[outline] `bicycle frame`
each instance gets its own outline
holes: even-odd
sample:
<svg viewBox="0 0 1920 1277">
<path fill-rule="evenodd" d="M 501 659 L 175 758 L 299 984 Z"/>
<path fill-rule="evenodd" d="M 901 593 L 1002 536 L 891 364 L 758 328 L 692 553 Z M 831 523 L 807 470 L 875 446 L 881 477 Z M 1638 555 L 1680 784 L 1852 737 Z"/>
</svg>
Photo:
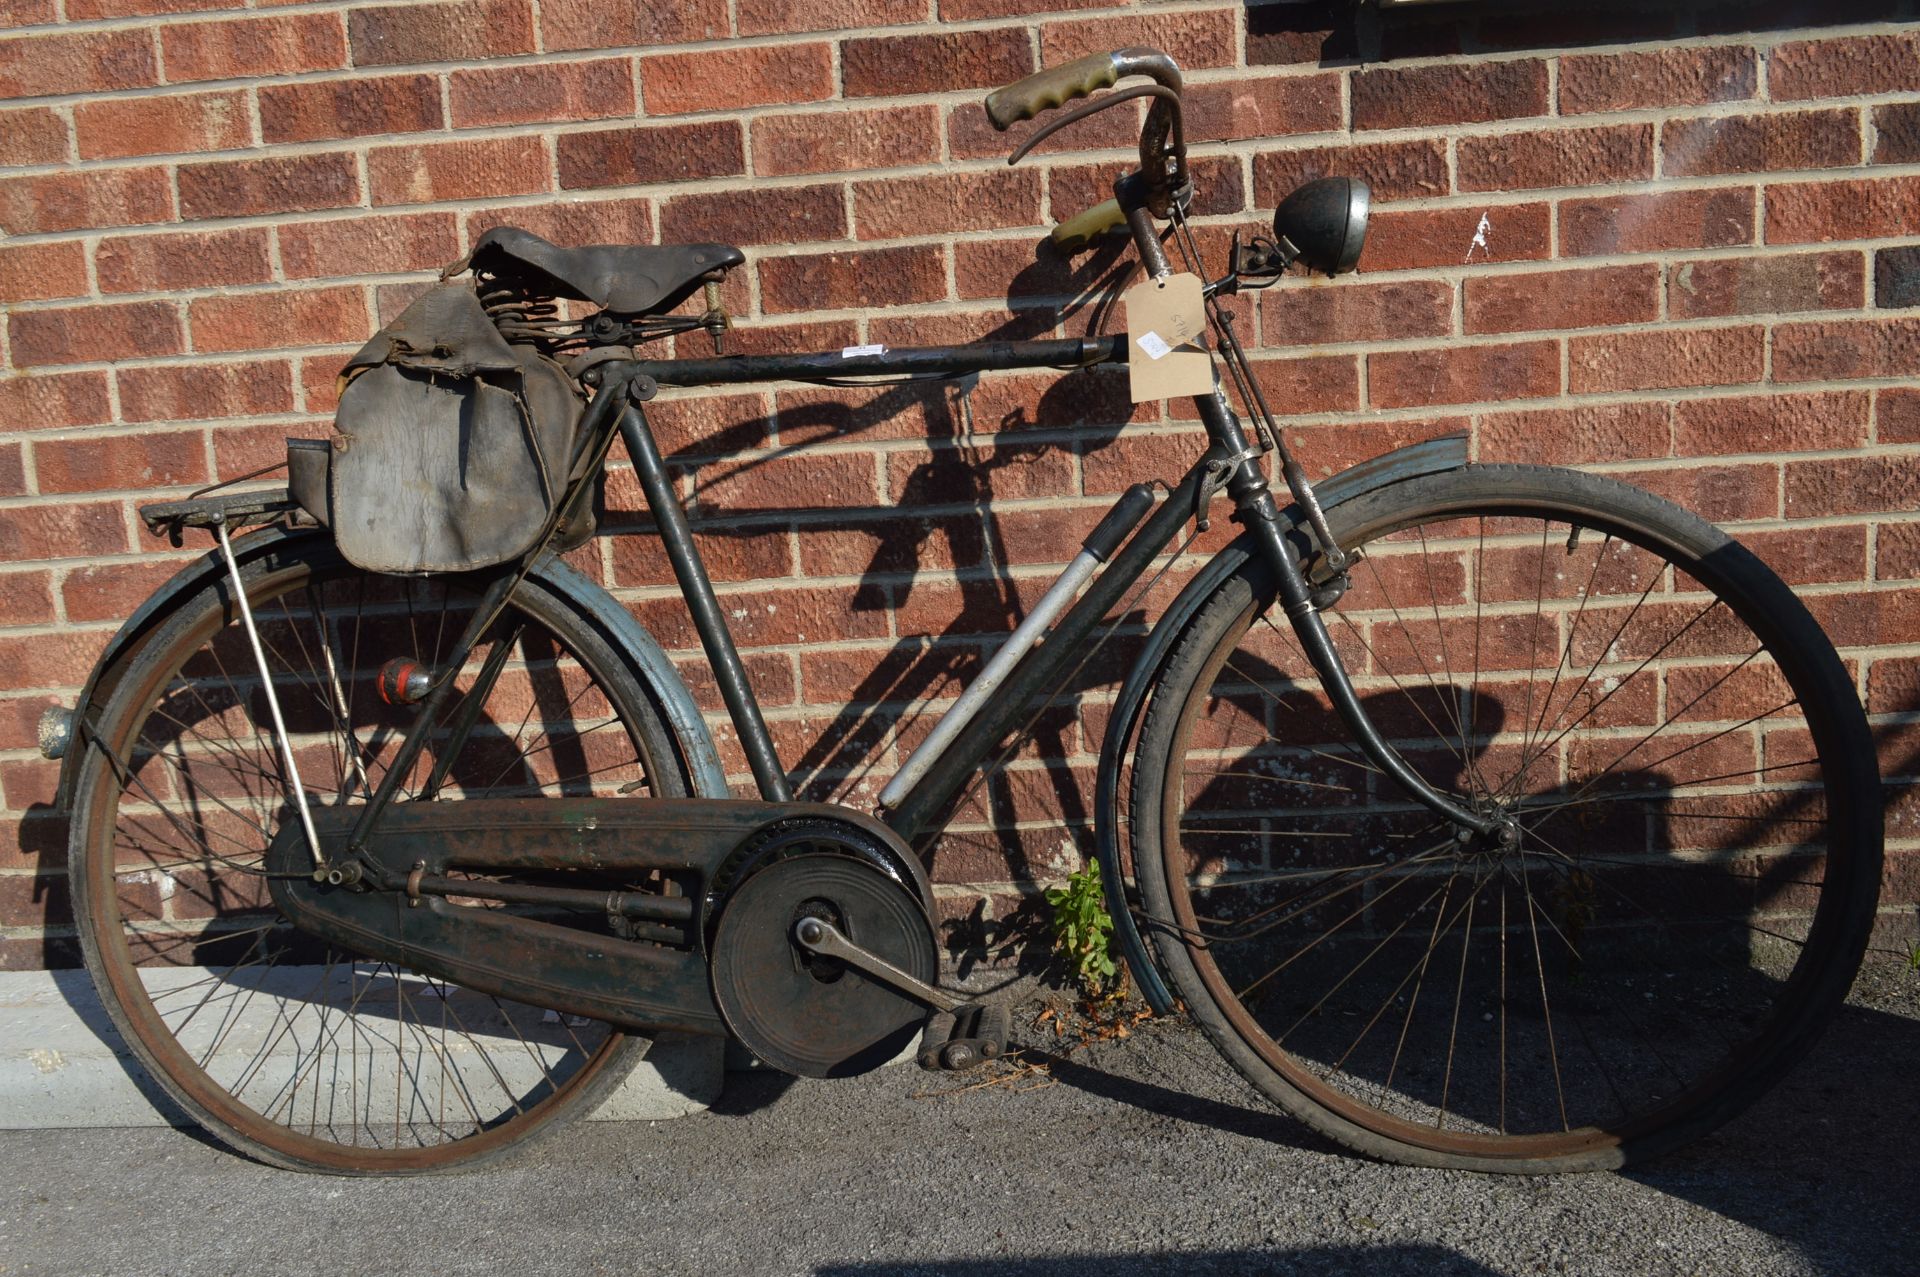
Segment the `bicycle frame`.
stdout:
<svg viewBox="0 0 1920 1277">
<path fill-rule="evenodd" d="M 1411 798 L 1461 830 L 1496 835 L 1504 822 L 1461 806 L 1420 778 L 1382 737 L 1362 706 L 1314 601 L 1314 593 L 1261 463 L 1265 451 L 1251 444 L 1216 380 L 1214 390 L 1193 399 L 1209 445 L 1167 497 L 1126 540 L 1082 595 L 1006 673 L 1000 695 L 962 726 L 897 803 L 880 817 L 909 844 L 921 844 L 938 831 L 941 813 L 1040 691 L 1053 687 L 1092 630 L 1170 544 L 1189 518 L 1204 518 L 1211 499 L 1224 491 L 1276 577 L 1278 600 L 1334 708 L 1369 761 Z M 643 408 L 660 387 L 913 374 L 952 375 L 1017 368 L 1081 368 L 1127 360 L 1125 337 L 1112 336 L 931 347 L 678 360 L 609 360 L 589 370 L 597 388 L 583 419 L 583 446 L 604 456 L 609 432 L 617 432 L 625 446 L 763 801 L 791 802 L 792 791 Z M 1142 263 L 1155 278 L 1172 272 L 1140 184 L 1124 180 L 1116 186 Z M 456 670 L 485 633 L 489 612 L 527 569 L 537 549 L 514 576 L 499 578 L 448 664 Z M 401 746 L 403 760 L 417 754 L 452 680 L 440 681 Z M 350 845 L 361 844 L 397 790 L 397 768 L 363 812 Z M 565 511 L 599 480 L 599 462 L 578 479 L 556 508 Z M 1303 476 L 1290 466 L 1286 478 L 1303 508 L 1317 509 Z M 1106 516 L 1111 520 L 1128 499 L 1124 494 Z"/>
</svg>

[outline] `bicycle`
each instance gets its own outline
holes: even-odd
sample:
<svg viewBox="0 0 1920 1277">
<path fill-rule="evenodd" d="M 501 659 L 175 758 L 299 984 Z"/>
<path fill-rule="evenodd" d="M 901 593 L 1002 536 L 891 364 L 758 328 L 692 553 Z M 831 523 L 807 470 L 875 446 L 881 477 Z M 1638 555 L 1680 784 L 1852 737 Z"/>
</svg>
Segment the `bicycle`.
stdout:
<svg viewBox="0 0 1920 1277">
<path fill-rule="evenodd" d="M 848 1077 L 922 1042 L 923 1061 L 951 1066 L 1008 1049 L 1005 1014 L 940 989 L 931 892 L 918 856 L 971 776 L 1082 665 L 1103 617 L 1142 596 L 1226 497 L 1244 531 L 1189 581 L 1155 624 L 1110 707 L 1096 786 L 1097 842 L 1117 938 L 1138 989 L 1158 1012 L 1183 1007 L 1258 1091 L 1316 1130 L 1368 1155 L 1422 1165 L 1525 1172 L 1599 1169 L 1662 1153 L 1728 1119 L 1786 1071 L 1844 997 L 1865 945 L 1879 881 L 1881 822 L 1873 749 L 1850 676 L 1792 590 L 1724 533 L 1650 494 L 1573 470 L 1469 463 L 1461 436 L 1404 447 L 1312 485 L 1290 454 L 1220 299 L 1279 282 L 1287 269 L 1352 270 L 1364 244 L 1367 189 L 1342 177 L 1312 181 L 1276 209 L 1273 238 L 1234 244 L 1226 273 L 1207 279 L 1188 222 L 1180 70 L 1164 52 L 1138 48 L 1087 57 L 994 92 L 986 110 L 1000 129 L 1111 88 L 1054 118 L 1016 150 L 1103 109 L 1147 98 L 1138 169 L 1117 181 L 1114 200 L 1055 230 L 1062 244 L 1124 228 L 1153 287 L 1179 282 L 1158 226 L 1164 222 L 1211 330 L 892 349 L 647 360 L 633 347 L 668 335 L 727 329 L 713 286 L 742 256 L 728 246 L 562 249 L 522 232 L 492 231 L 468 258 L 487 326 L 523 369 L 552 354 L 589 396 L 523 547 L 491 564 L 371 571 L 341 548 L 366 529 L 298 486 L 315 452 L 294 450 L 289 492 L 203 495 L 144 509 L 150 528 L 211 531 L 217 546 L 142 605 L 105 652 L 76 707 L 44 725 L 72 821 L 70 865 L 85 957 L 113 1020 L 139 1060 L 201 1124 L 238 1149 L 283 1168 L 394 1174 L 477 1165 L 594 1107 L 635 1063 L 640 1030 L 734 1035 L 764 1062 L 801 1076 Z M 794 799 L 645 414 L 661 388 L 788 379 L 828 383 L 1158 360 L 1148 337 L 1204 355 L 1207 385 L 1192 396 L 1208 443 L 1182 479 L 1133 486 L 886 790 L 874 814 Z M 759 795 L 735 799 L 699 707 L 651 635 L 555 552 L 583 535 L 614 439 L 626 446 Z M 704 315 L 669 313 L 706 286 Z M 556 297 L 599 309 L 565 321 Z"/>
</svg>

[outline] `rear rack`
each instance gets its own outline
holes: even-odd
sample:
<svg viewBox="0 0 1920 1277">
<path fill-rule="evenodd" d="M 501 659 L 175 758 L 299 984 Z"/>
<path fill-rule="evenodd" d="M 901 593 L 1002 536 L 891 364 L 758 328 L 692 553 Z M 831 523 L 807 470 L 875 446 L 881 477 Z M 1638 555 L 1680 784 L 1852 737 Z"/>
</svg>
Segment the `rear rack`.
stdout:
<svg viewBox="0 0 1920 1277">
<path fill-rule="evenodd" d="M 231 529 L 273 522 L 284 517 L 300 513 L 302 508 L 284 487 L 228 495 L 191 497 L 180 500 L 139 506 L 139 514 L 149 530 L 157 534 L 165 532 L 177 547 L 186 528 L 210 528 L 221 522 Z"/>
</svg>

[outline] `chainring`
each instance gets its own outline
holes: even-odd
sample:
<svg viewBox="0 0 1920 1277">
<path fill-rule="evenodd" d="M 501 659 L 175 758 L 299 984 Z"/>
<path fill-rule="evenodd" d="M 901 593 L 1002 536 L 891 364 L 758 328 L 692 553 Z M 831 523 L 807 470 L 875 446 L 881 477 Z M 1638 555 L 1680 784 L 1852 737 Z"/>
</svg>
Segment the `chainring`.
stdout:
<svg viewBox="0 0 1920 1277">
<path fill-rule="evenodd" d="M 796 921 L 809 914 L 832 922 L 850 941 L 924 982 L 935 981 L 939 956 L 931 921 L 918 900 L 895 879 L 864 859 L 836 851 L 829 840 L 814 836 L 806 848 L 766 864 L 739 883 L 726 898 L 711 940 L 710 969 L 715 1000 L 734 1035 L 757 1057 L 774 1068 L 804 1077 L 839 1078 L 865 1073 L 900 1054 L 919 1032 L 928 1011 L 921 1003 L 834 960 L 803 952 L 791 937 Z"/>
</svg>

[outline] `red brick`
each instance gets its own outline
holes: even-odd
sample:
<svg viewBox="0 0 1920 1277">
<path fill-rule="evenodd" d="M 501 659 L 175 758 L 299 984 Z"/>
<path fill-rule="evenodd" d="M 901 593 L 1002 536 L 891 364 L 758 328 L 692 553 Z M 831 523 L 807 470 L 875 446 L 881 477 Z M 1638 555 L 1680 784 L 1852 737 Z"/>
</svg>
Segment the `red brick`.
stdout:
<svg viewBox="0 0 1920 1277">
<path fill-rule="evenodd" d="M 1457 145 L 1457 186 L 1460 191 L 1489 191 L 1613 184 L 1650 178 L 1653 173 L 1653 128 L 1648 123 L 1566 129 L 1462 139 Z"/>
<path fill-rule="evenodd" d="M 232 364 L 206 364 L 117 370 L 123 417 L 128 421 L 198 420 L 283 413 L 293 409 L 291 365 L 283 360 Z"/>
<path fill-rule="evenodd" d="M 132 89 L 156 85 L 158 72 L 151 33 L 144 29 L 29 35 L 0 39 L 0 99 Z"/>
<path fill-rule="evenodd" d="M 1679 319 L 1831 309 L 1857 309 L 1863 304 L 1865 285 L 1864 259 L 1857 251 L 1696 260 L 1672 264 L 1667 301 L 1671 317 Z"/>
<path fill-rule="evenodd" d="M 621 47 L 654 48 L 667 45 L 728 38 L 730 34 L 726 0 L 684 0 L 671 4 L 607 4 L 602 0 L 544 0 L 539 9 L 543 43 L 547 52 Z"/>
<path fill-rule="evenodd" d="M 1701 105 L 1753 98 L 1757 83 L 1757 56 L 1753 49 L 1736 46 L 1670 48 L 1644 52 L 1618 52 L 1594 55 L 1565 55 L 1560 58 L 1559 97 L 1561 113 L 1570 114 L 1670 106 Z"/>
<path fill-rule="evenodd" d="M 1747 187 L 1569 199 L 1559 206 L 1561 253 L 1568 256 L 1655 252 L 1676 249 L 1729 247 L 1753 242 L 1753 191 Z"/>
<path fill-rule="evenodd" d="M 667 201 L 661 208 L 660 233 L 663 243 L 722 242 L 736 245 L 769 243 L 782 244 L 840 240 L 847 237 L 847 223 L 842 188 L 835 184 L 809 187 L 767 189 L 748 201 L 734 191 L 680 196 Z"/>
<path fill-rule="evenodd" d="M 535 50 L 532 6 L 528 0 L 461 0 L 455 3 L 429 3 L 383 7 L 362 7 L 349 10 L 348 22 L 354 66 L 367 66 L 468 61 L 530 53 Z"/>
<path fill-rule="evenodd" d="M 44 107 L 0 111 L 0 165 L 19 166 L 60 163 L 65 161 L 68 153 L 69 131 L 67 124 L 55 111 Z"/>
<path fill-rule="evenodd" d="M 1358 358 L 1346 354 L 1292 358 L 1256 357 L 1250 361 L 1256 379 L 1274 412 L 1283 415 L 1356 410 L 1360 405 Z M 1190 399 L 1169 402 L 1169 414 L 1177 420 L 1198 419 Z"/>
<path fill-rule="evenodd" d="M 1489 461 L 1513 460 L 1537 464 L 1572 465 L 1636 458 L 1666 457 L 1670 451 L 1669 408 L 1663 403 L 1618 403 L 1582 406 L 1569 409 L 1540 409 L 1483 415 L 1479 424 L 1480 457 Z"/>
<path fill-rule="evenodd" d="M 1720 523 L 1778 518 L 1779 467 L 1771 464 L 1696 464 L 1677 468 L 1621 473 L 1614 477 L 1655 494 L 1711 522 Z"/>
<path fill-rule="evenodd" d="M 1909 512 L 1920 506 L 1920 467 L 1913 466 L 1909 458 L 1877 456 L 1791 461 L 1785 468 L 1785 516 L 1791 519 L 1887 511 Z"/>
<path fill-rule="evenodd" d="M 8 334 L 14 366 L 22 368 L 39 365 L 110 361 L 177 354 L 185 349 L 177 305 L 171 302 L 142 302 L 17 311 L 8 316 Z"/>
<path fill-rule="evenodd" d="M 1379 210 L 1372 214 L 1360 265 L 1367 271 L 1459 266 L 1467 263 L 1536 260 L 1550 257 L 1550 207 L 1544 203 L 1433 210 Z M 1482 216 L 1487 220 L 1483 241 L 1479 234 Z"/>
<path fill-rule="evenodd" d="M 1788 42 L 1774 49 L 1770 58 L 1768 78 L 1769 93 L 1778 101 L 1827 97 L 1842 98 L 1865 94 L 1920 90 L 1920 36 L 1909 31 L 1847 38 Z"/>
<path fill-rule="evenodd" d="M 91 564 L 70 570 L 63 579 L 61 592 L 68 619 L 78 622 L 119 620 L 127 616 L 183 565 L 180 560 L 150 555 L 129 563 Z"/>
<path fill-rule="evenodd" d="M 747 36 L 860 29 L 914 24 L 926 19 L 926 8 L 922 0 L 737 0 L 737 18 L 740 35 Z M 945 4 L 940 15 L 943 21 L 959 21 L 981 16 L 1000 16 L 961 12 L 952 4 Z"/>
<path fill-rule="evenodd" d="M 1888 387 L 1876 391 L 1876 437 L 1880 443 L 1907 443 L 1920 442 L 1920 390 Z"/>
<path fill-rule="evenodd" d="M 658 55 L 641 60 L 642 102 L 650 115 L 667 115 L 823 100 L 834 95 L 831 48 L 826 42 L 752 47 L 730 46 L 722 49 Z"/>
<path fill-rule="evenodd" d="M 261 87 L 259 96 L 262 135 L 267 143 L 300 142 L 439 129 L 444 124 L 439 83 L 433 76 L 403 75 L 341 80 L 316 81 Z"/>
<path fill-rule="evenodd" d="M 1678 400 L 1674 405 L 1674 448 L 1679 456 L 1700 456 L 1854 448 L 1867 444 L 1870 396 L 1864 391 L 1815 393 L 1776 393 L 1767 395 Z"/>
<path fill-rule="evenodd" d="M 886 239 L 963 230 L 997 229 L 1038 224 L 1040 216 L 1040 181 L 1038 171 L 1000 169 L 974 173 L 945 173 L 927 177 L 899 178 L 853 184 L 855 229 L 861 239 Z"/>
<path fill-rule="evenodd" d="M 96 270 L 102 292 L 121 293 L 212 287 L 264 282 L 271 278 L 268 231 L 263 227 L 206 232 L 175 232 L 102 238 L 95 250 Z"/>
<path fill-rule="evenodd" d="M 568 189 L 639 184 L 735 175 L 744 173 L 744 143 L 740 124 L 730 119 L 640 128 L 625 128 L 563 134 L 556 139 L 561 188 Z"/>
<path fill-rule="evenodd" d="M 1569 339 L 1569 391 L 1575 393 L 1667 387 L 1731 385 L 1760 380 L 1764 356 L 1764 329 L 1757 326 L 1742 327 L 1609 334 Z"/>
<path fill-rule="evenodd" d="M 302 73 L 347 66 L 345 33 L 338 13 L 309 13 L 209 22 L 171 24 L 159 28 L 163 63 L 169 83 Z"/>
<path fill-rule="evenodd" d="M 285 223 L 277 228 L 283 270 L 290 279 L 395 273 L 439 268 L 459 256 L 456 221 L 451 213 L 420 214 L 360 217 L 322 221 Z"/>
<path fill-rule="evenodd" d="M 1372 283 L 1330 281 L 1310 283 L 1289 279 L 1261 295 L 1262 342 L 1269 345 L 1302 345 L 1444 336 L 1451 331 L 1453 290 L 1442 281 L 1418 280 Z"/>
<path fill-rule="evenodd" d="M 53 604 L 52 573 L 44 570 L 0 573 L 0 611 L 15 625 L 46 624 L 56 620 Z M 9 749 L 25 748 L 37 743 L 37 734 L 29 728 L 23 733 L 18 729 L 23 726 L 14 716 L 20 699 L 8 698 L 0 712 L 0 722 L 5 722 L 8 729 L 0 746 Z M 13 445 L 17 456 L 20 445 Z"/>
<path fill-rule="evenodd" d="M 1314 75 L 1274 75 L 1189 86 L 1183 93 L 1184 123 L 1190 140 L 1228 141 L 1340 130 L 1342 126 L 1340 82 L 1337 72 Z"/>
<path fill-rule="evenodd" d="M 505 196 L 545 192 L 552 188 L 546 151 L 539 137 L 505 137 L 373 148 L 366 159 L 373 204 L 377 206 Z"/>
<path fill-rule="evenodd" d="M 936 300 L 945 295 L 944 253 L 936 246 L 909 247 L 765 258 L 759 264 L 763 309 L 773 314 L 822 309 L 889 306 Z"/>
<path fill-rule="evenodd" d="M 17 443 L 0 445 L 0 496 L 13 497 L 26 495 L 28 488 L 26 480 L 24 458 L 24 445 Z M 0 578 L 0 606 L 6 605 L 4 578 Z"/>
<path fill-rule="evenodd" d="M 1766 235 L 1769 243 L 1799 243 L 1909 235 L 1920 212 L 1920 177 L 1893 178 L 1771 185 L 1766 190 Z"/>
<path fill-rule="evenodd" d="M 1876 164 L 1896 164 L 1920 162 L 1920 102 L 1908 102 L 1875 107 L 1873 113 L 1875 143 L 1871 158 Z"/>
<path fill-rule="evenodd" d="M 1548 109 L 1548 79 L 1545 61 L 1526 59 L 1472 64 L 1433 65 L 1410 68 L 1380 68 L 1357 71 L 1352 78 L 1353 128 L 1364 130 L 1442 125 L 1544 115 Z"/>
<path fill-rule="evenodd" d="M 183 218 L 220 218 L 350 206 L 361 199 L 354 157 L 345 153 L 314 154 L 216 163 L 182 165 L 177 174 Z"/>
<path fill-rule="evenodd" d="M 1858 111 L 1850 109 L 1717 117 L 1665 121 L 1661 129 L 1662 174 L 1667 177 L 1746 173 L 1788 169 L 1798 170 L 1855 165 L 1860 161 L 1861 141 Z"/>
<path fill-rule="evenodd" d="M 1740 539 L 1790 585 L 1836 582 L 1860 582 L 1866 580 L 1867 528 L 1863 525 L 1814 527 L 1804 525 L 1776 531 L 1743 530 Z"/>
<path fill-rule="evenodd" d="M 1774 329 L 1773 376 L 1776 382 L 1874 377 L 1908 377 L 1920 363 L 1920 319 L 1793 323 L 1779 325 Z"/>
<path fill-rule="evenodd" d="M 54 0 L 0 0 L 0 29 L 51 24 L 59 18 L 59 10 Z"/>
<path fill-rule="evenodd" d="M 156 223 L 172 219 L 173 203 L 164 169 L 143 167 L 45 174 L 41 176 L 0 179 L 0 232 L 17 235 Z"/>
<path fill-rule="evenodd" d="M 875 467 L 872 453 L 822 453 L 817 451 L 795 456 L 728 459 L 701 468 L 696 475 L 694 502 L 701 517 L 752 518 L 809 510 L 870 506 L 875 500 Z"/>
<path fill-rule="evenodd" d="M 1035 69 L 1026 31 L 1008 28 L 849 39 L 842 44 L 842 74 L 845 97 L 886 96 L 997 87 L 1028 75 Z"/>
<path fill-rule="evenodd" d="M 224 352 L 315 345 L 339 345 L 363 341 L 370 333 L 365 295 L 358 286 L 327 289 L 282 289 L 194 299 L 188 309 L 194 350 L 202 352 Z"/>
<path fill-rule="evenodd" d="M 240 91 L 106 100 L 82 103 L 74 109 L 79 151 L 83 159 L 115 158 L 170 153 L 192 153 L 240 149 L 251 144 L 251 124 L 246 95 Z"/>
<path fill-rule="evenodd" d="M 754 172 L 764 176 L 840 172 L 933 162 L 939 155 L 940 110 L 934 105 L 920 105 L 867 110 L 837 107 L 826 112 L 758 117 L 751 125 Z"/>
<path fill-rule="evenodd" d="M 1659 317 L 1660 269 L 1655 263 L 1639 265 L 1469 277 L 1465 285 L 1465 332 L 1496 333 L 1595 327 L 1652 322 Z"/>
<path fill-rule="evenodd" d="M 39 927 L 71 924 L 73 920 L 71 902 L 65 874 L 0 876 L 0 924 L 15 927 Z M 17 800 L 9 793 L 10 806 L 25 807 L 27 799 Z M 43 797 L 35 792 L 27 798 Z M 27 653 L 9 653 L 9 655 L 31 655 Z"/>
<path fill-rule="evenodd" d="M 601 243 L 642 244 L 652 242 L 652 202 L 641 199 L 617 198 L 585 200 L 577 199 L 560 202 L 484 210 L 468 214 L 465 219 L 469 241 L 496 225 L 516 225 L 563 245 L 581 245 Z M 451 261 L 454 255 L 450 253 L 442 260 Z"/>
<path fill-rule="evenodd" d="M 551 121 L 572 121 L 631 116 L 636 108 L 635 82 L 631 62 L 623 57 L 589 61 L 485 67 L 454 71 L 449 78 L 452 124 L 457 128 Z"/>
<path fill-rule="evenodd" d="M 234 0 L 66 0 L 65 13 L 68 20 L 75 21 L 157 14 L 174 14 L 215 10 L 238 7 Z"/>
<path fill-rule="evenodd" d="M 88 502 L 69 501 L 47 505 L 22 506 L 0 509 L 0 561 L 19 563 L 125 553 L 128 549 L 126 514 L 121 502 Z"/>
<path fill-rule="evenodd" d="M 0 432 L 8 433 L 40 429 L 61 429 L 105 423 L 112 416 L 106 372 L 82 372 L 16 375 L 0 378 Z"/>
<path fill-rule="evenodd" d="M 886 611 L 859 605 L 860 586 L 813 586 L 797 589 L 772 589 L 753 586 L 719 595 L 736 642 L 745 649 L 780 644 L 836 642 L 852 639 L 887 637 Z M 642 602 L 636 608 L 641 623 L 669 650 L 697 650 L 701 643 L 682 600 L 675 598 Z"/>
<path fill-rule="evenodd" d="M 88 292 L 84 249 L 80 241 L 73 240 L 0 247 L 0 302 L 37 301 L 82 296 Z"/>
<path fill-rule="evenodd" d="M 1546 397 L 1560 392 L 1559 345 L 1551 340 L 1497 345 L 1458 346 L 1408 351 L 1378 352 L 1367 356 L 1368 395 L 1373 406 L 1390 408 L 1434 404 Z"/>
<path fill-rule="evenodd" d="M 1301 184 L 1329 174 L 1359 177 L 1370 183 L 1375 201 L 1429 197 L 1446 193 L 1448 186 L 1445 143 L 1438 138 L 1270 151 L 1254 156 L 1255 203 L 1270 208 Z"/>
<path fill-rule="evenodd" d="M 36 465 L 42 493 L 75 493 L 149 489 L 207 482 L 206 442 L 202 432 L 195 430 L 40 442 L 35 447 Z"/>
<path fill-rule="evenodd" d="M 1147 46 L 1167 52 L 1185 71 L 1232 65 L 1236 58 L 1236 31 L 1239 16 L 1236 8 L 1187 9 L 1171 13 L 1092 18 L 1046 22 L 1040 29 L 1041 65 L 1054 66 L 1084 55 L 1135 46 Z"/>
</svg>

